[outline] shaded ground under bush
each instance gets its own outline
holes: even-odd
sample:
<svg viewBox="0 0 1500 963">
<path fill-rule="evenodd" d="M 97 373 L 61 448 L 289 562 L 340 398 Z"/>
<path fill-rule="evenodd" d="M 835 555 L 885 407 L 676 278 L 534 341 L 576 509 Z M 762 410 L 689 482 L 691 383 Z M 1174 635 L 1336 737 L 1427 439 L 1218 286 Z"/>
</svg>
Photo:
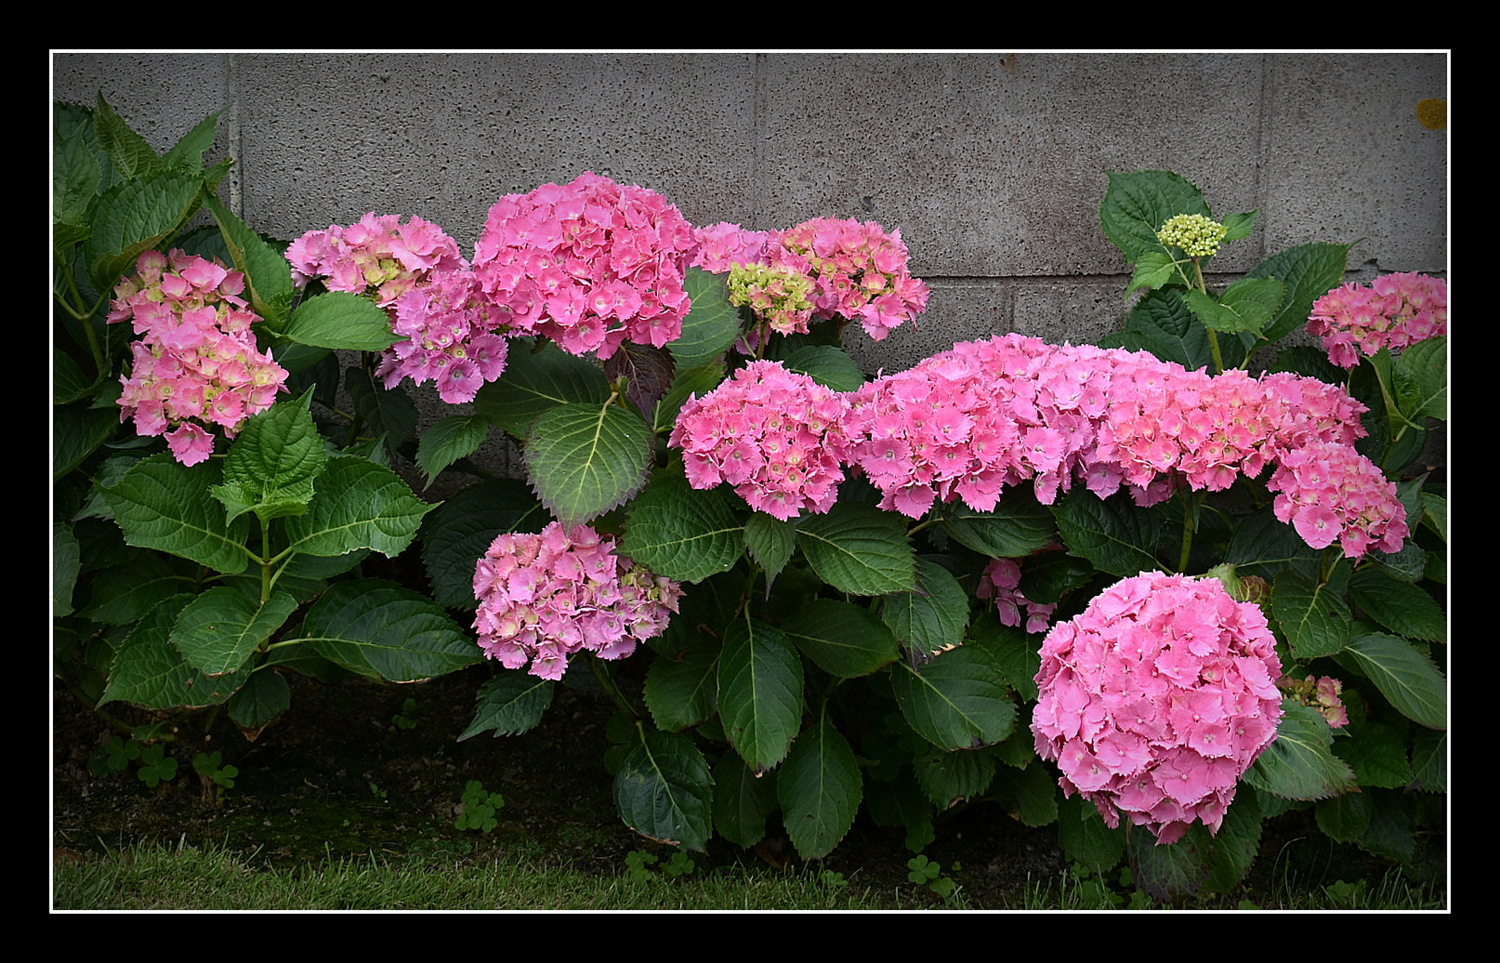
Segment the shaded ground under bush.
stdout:
<svg viewBox="0 0 1500 963">
<path fill-rule="evenodd" d="M 174 743 L 168 750 L 180 761 L 176 778 L 149 789 L 135 770 L 107 771 L 101 751 L 115 732 L 60 684 L 54 690 L 53 834 L 55 859 L 89 859 L 138 841 L 224 845 L 253 857 L 253 864 L 284 867 L 335 856 L 377 854 L 390 860 L 481 860 L 512 854 L 601 874 L 625 873 L 630 852 L 647 851 L 665 860 L 669 849 L 636 835 L 615 814 L 604 758 L 610 704 L 600 695 L 561 688 L 542 724 L 524 735 L 455 740 L 472 719 L 476 691 L 493 670 L 482 665 L 416 686 L 378 685 L 356 680 L 329 686 L 294 677 L 292 707 L 252 743 L 222 722 L 207 744 Z M 1027 828 L 993 803 L 981 802 L 943 816 L 927 853 L 960 887 L 964 904 L 972 908 L 1018 908 L 1029 885 L 1058 881 L 1068 869 L 1052 827 Z M 1288 855 L 1311 881 L 1374 879 L 1389 865 L 1322 837 L 1302 812 L 1269 823 L 1257 867 L 1243 895 L 1262 905 L 1284 880 Z M 909 882 L 903 831 L 874 826 L 862 815 L 841 845 L 821 865 L 894 905 L 946 904 Z M 774 837 L 751 853 L 716 838 L 695 862 L 703 869 L 735 862 L 795 866 L 798 860 L 784 840 Z M 455 827 L 462 797 L 470 779 L 505 798 L 489 833 Z M 218 750 L 239 772 L 220 799 L 194 772 L 190 759 L 201 749 Z M 117 704 L 106 707 L 133 725 L 148 721 L 147 714 Z"/>
</svg>

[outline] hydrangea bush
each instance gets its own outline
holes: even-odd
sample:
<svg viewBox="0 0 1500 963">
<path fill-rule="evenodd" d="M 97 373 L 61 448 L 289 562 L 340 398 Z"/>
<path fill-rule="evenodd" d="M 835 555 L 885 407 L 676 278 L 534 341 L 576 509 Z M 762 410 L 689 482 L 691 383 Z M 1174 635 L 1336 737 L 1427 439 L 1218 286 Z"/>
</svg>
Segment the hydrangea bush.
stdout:
<svg viewBox="0 0 1500 963">
<path fill-rule="evenodd" d="M 225 167 L 203 165 L 215 118 L 156 158 L 102 100 L 92 109 L 58 104 L 54 244 L 57 261 L 54 571 L 58 674 L 93 704 L 131 703 L 177 719 L 216 708 L 251 738 L 286 706 L 288 673 L 407 681 L 467 668 L 487 674 L 466 737 L 521 734 L 539 722 L 560 687 L 612 701 L 608 769 L 621 819 L 647 837 L 694 850 L 785 835 L 806 860 L 830 854 L 861 814 L 921 851 L 955 803 L 981 801 L 1032 826 L 1053 824 L 1068 855 L 1101 871 L 1127 858 L 1138 886 L 1157 896 L 1234 888 L 1256 856 L 1261 820 L 1308 809 L 1327 835 L 1415 865 L 1444 822 L 1446 505 L 1441 477 L 1419 461 L 1425 437 L 1446 415 L 1446 288 L 1436 281 L 1378 281 L 1380 323 L 1338 304 L 1350 245 L 1316 242 L 1274 256 L 1219 287 L 1211 258 L 1254 230 L 1254 213 L 1215 218 L 1198 188 L 1166 171 L 1110 175 L 1099 219 L 1133 271 L 1123 329 L 1095 345 L 1056 345 L 1012 333 L 955 345 L 904 370 L 867 377 L 844 346 L 918 321 L 929 297 L 895 228 L 823 217 L 792 226 L 689 223 L 661 193 L 588 173 L 496 201 L 469 260 L 438 225 L 378 212 L 280 244 L 254 233 L 212 195 Z M 1334 325 L 1407 334 L 1360 344 L 1358 359 L 1282 339 L 1303 328 L 1321 339 Z M 505 435 L 521 446 L 525 480 L 487 478 L 469 458 Z M 424 384 L 459 409 L 418 436 L 408 386 Z M 383 556 L 421 562 L 430 591 L 391 580 Z M 406 480 L 417 472 L 455 492 L 439 504 L 419 499 Z M 138 737 L 188 739 L 193 728 L 176 723 Z M 228 447 L 216 453 L 195 433 L 217 428 Z M 149 224 L 119 217 L 151 197 Z"/>
</svg>

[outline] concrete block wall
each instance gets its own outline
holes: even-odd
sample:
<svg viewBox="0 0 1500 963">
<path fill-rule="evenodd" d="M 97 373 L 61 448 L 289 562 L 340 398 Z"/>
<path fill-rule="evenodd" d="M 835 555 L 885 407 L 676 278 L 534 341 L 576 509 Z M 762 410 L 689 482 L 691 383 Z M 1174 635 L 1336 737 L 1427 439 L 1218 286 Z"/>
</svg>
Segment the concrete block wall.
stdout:
<svg viewBox="0 0 1500 963">
<path fill-rule="evenodd" d="M 441 225 L 469 252 L 495 199 L 590 170 L 662 192 L 696 225 L 726 220 L 761 229 L 785 227 L 814 216 L 855 217 L 902 230 L 913 268 L 933 289 L 926 314 L 877 345 L 853 333 L 847 346 L 868 371 L 901 369 L 958 341 L 1015 331 L 1056 342 L 1089 340 L 1119 327 L 1128 268 L 1098 227 L 1107 171 L 1171 169 L 1199 185 L 1216 215 L 1259 209 L 1256 232 L 1215 260 L 1222 272 L 1245 271 L 1267 254 L 1310 241 L 1352 242 L 1351 280 L 1400 269 L 1442 273 L 1447 265 L 1447 132 L 1421 127 L 1414 113 L 1420 99 L 1447 97 L 1449 54 L 1437 53 L 574 53 L 54 53 L 53 98 L 92 104 L 97 91 L 159 150 L 173 143 L 205 115 L 223 108 L 218 149 L 237 160 L 226 198 L 254 229 L 287 239 L 371 212 L 420 215 Z"/>
</svg>

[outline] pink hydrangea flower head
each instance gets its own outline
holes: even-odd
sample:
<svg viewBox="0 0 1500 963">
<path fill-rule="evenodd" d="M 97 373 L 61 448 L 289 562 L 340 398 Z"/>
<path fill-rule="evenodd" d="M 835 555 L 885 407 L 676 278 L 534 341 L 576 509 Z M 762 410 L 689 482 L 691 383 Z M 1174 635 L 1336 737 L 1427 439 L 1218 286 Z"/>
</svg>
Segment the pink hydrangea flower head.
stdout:
<svg viewBox="0 0 1500 963">
<path fill-rule="evenodd" d="M 687 478 L 694 488 L 710 488 L 728 482 L 750 506 L 784 521 L 805 511 L 828 512 L 837 496 L 837 487 L 844 477 L 842 462 L 845 446 L 842 427 L 844 408 L 842 396 L 804 374 L 790 372 L 777 362 L 758 361 L 749 363 L 705 397 L 691 397 L 682 407 L 668 443 L 682 451 Z"/>
<path fill-rule="evenodd" d="M 1398 351 L 1427 338 L 1447 334 L 1447 284 L 1444 280 L 1413 273 L 1396 273 L 1378 277 L 1367 287 L 1352 282 L 1330 291 L 1314 302 L 1307 326 L 1308 333 L 1320 338 L 1331 363 L 1344 368 L 1353 368 L 1362 356 L 1372 356 L 1383 348 Z"/>
<path fill-rule="evenodd" d="M 1346 558 L 1359 558 L 1372 548 L 1387 553 L 1399 551 L 1410 532 L 1396 484 L 1388 480 L 1377 466 L 1351 446 L 1334 442 L 1314 442 L 1280 454 L 1266 488 L 1277 494 L 1272 509 L 1279 520 L 1293 525 L 1310 547 L 1321 549 L 1338 541 Z"/>
<path fill-rule="evenodd" d="M 1283 677 L 1278 683 L 1280 688 L 1300 704 L 1311 707 L 1320 714 L 1331 728 L 1343 728 L 1349 721 L 1347 709 L 1341 701 L 1342 684 L 1340 680 L 1325 676 L 1316 678 L 1308 674 L 1303 680 L 1299 681 L 1289 676 Z"/>
<path fill-rule="evenodd" d="M 872 340 L 883 340 L 893 328 L 913 318 L 925 309 L 929 293 L 925 284 L 908 273 L 908 253 L 898 229 L 887 232 L 878 223 L 817 217 L 778 234 L 778 246 L 807 265 L 808 275 L 816 281 L 812 298 L 815 319 L 840 318 L 851 321 L 858 320 Z"/>
<path fill-rule="evenodd" d="M 608 359 L 624 342 L 662 347 L 678 337 L 691 302 L 683 287 L 686 269 L 698 251 L 700 242 L 685 217 L 661 195 L 637 186 L 624 186 L 587 171 L 567 185 L 545 184 L 526 194 L 509 194 L 493 204 L 475 251 L 474 266 L 483 294 L 499 309 L 512 331 L 544 335 L 571 353 Z"/>
<path fill-rule="evenodd" d="M 529 674 L 554 681 L 563 677 L 569 656 L 584 650 L 606 659 L 624 658 L 633 652 L 638 643 L 660 635 L 678 606 L 681 590 L 676 582 L 655 575 L 614 551 L 614 539 L 583 525 L 567 528 L 554 521 L 538 534 L 501 534 L 477 562 L 473 585 L 478 604 L 474 626 L 484 653 L 510 669 L 530 665 Z"/>
<path fill-rule="evenodd" d="M 433 271 L 390 306 L 393 333 L 404 338 L 384 351 L 377 374 L 389 389 L 405 378 L 418 385 L 435 381 L 441 400 L 451 404 L 472 401 L 481 385 L 497 380 L 504 371 L 509 345 L 503 333 L 503 312 L 484 296 L 472 271 L 464 269 Z"/>
<path fill-rule="evenodd" d="M 1032 634 L 1039 634 L 1047 631 L 1056 604 L 1032 603 L 1019 589 L 1022 569 L 1015 559 L 995 558 L 987 564 L 976 590 L 977 597 L 983 600 L 994 599 L 999 619 L 1004 626 L 1017 627 L 1022 625 L 1024 608 L 1025 631 Z"/>
<path fill-rule="evenodd" d="M 1094 804 L 1110 827 L 1119 825 L 1121 815 L 1153 832 L 1160 845 L 1178 840 L 1196 820 L 1216 833 L 1236 792 L 1237 781 L 1275 737 L 1282 710 L 1276 681 L 1282 670 L 1264 614 L 1254 603 L 1234 601 L 1217 579 L 1148 573 L 1119 581 L 1095 598 L 1077 618 L 1054 625 L 1042 643 L 1038 701 L 1031 726 L 1039 757 L 1059 764 L 1065 795 L 1080 794 Z"/>
<path fill-rule="evenodd" d="M 272 406 L 288 375 L 268 353 L 259 351 L 251 325 L 260 320 L 242 301 L 243 275 L 214 262 L 175 250 L 166 255 L 150 250 L 137 259 L 137 274 L 117 284 L 107 322 L 131 321 L 139 339 L 131 344 L 132 369 L 121 381 L 121 421 L 134 419 L 138 433 L 145 436 L 167 435 L 169 449 L 178 462 L 191 466 L 210 457 L 215 438 L 204 426 L 217 425 L 231 439 L 249 417 Z"/>
<path fill-rule="evenodd" d="M 327 289 L 369 297 L 382 307 L 389 307 L 433 271 L 459 269 L 466 266 L 456 242 L 435 225 L 415 216 L 403 224 L 398 215 L 378 215 L 371 211 L 349 227 L 334 225 L 325 230 L 309 232 L 291 243 L 286 252 L 296 286 L 302 287 L 313 278 L 322 279 Z"/>
</svg>

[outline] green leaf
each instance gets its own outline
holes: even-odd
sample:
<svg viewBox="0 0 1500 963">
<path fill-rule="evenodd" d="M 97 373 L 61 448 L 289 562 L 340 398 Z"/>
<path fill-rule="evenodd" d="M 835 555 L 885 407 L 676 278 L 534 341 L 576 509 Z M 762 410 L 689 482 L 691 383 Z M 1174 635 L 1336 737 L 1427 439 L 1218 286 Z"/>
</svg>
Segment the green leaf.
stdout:
<svg viewBox="0 0 1500 963">
<path fill-rule="evenodd" d="M 1064 799 L 1059 804 L 1058 827 L 1058 843 L 1064 854 L 1086 866 L 1098 875 L 1116 866 L 1124 854 L 1126 833 L 1123 827 L 1112 829 L 1106 826 L 1094 805 L 1075 795 Z"/>
<path fill-rule="evenodd" d="M 289 684 L 280 673 L 272 671 L 257 671 L 250 674 L 244 685 L 231 696 L 228 705 L 229 714 L 233 722 L 243 730 L 248 730 L 247 737 L 252 738 L 263 728 L 290 707 L 291 696 Z"/>
<path fill-rule="evenodd" d="M 114 486 L 100 488 L 102 496 L 125 535 L 126 544 L 163 551 L 189 559 L 225 574 L 236 574 L 244 570 L 250 559 L 244 543 L 248 535 L 248 520 L 242 517 L 227 521 L 222 506 L 211 497 L 210 490 L 220 479 L 219 466 L 213 461 L 191 468 L 178 464 L 169 454 L 161 453 L 138 461 Z"/>
<path fill-rule="evenodd" d="M 1352 617 L 1344 598 L 1348 580 L 1348 569 L 1340 565 L 1325 583 L 1320 583 L 1309 577 L 1293 571 L 1284 571 L 1277 575 L 1272 592 L 1271 611 L 1291 647 L 1293 656 L 1302 660 L 1331 655 L 1341 650 L 1349 640 Z"/>
<path fill-rule="evenodd" d="M 807 516 L 798 522 L 797 541 L 809 563 L 820 578 L 840 591 L 858 595 L 879 595 L 910 590 L 915 587 L 915 558 L 901 520 L 895 513 L 884 512 L 869 504 L 840 501 L 827 514 Z"/>
<path fill-rule="evenodd" d="M 457 741 L 463 741 L 484 732 L 493 731 L 496 737 L 526 732 L 539 723 L 551 703 L 555 689 L 555 683 L 517 670 L 505 670 L 496 675 L 482 686 L 478 692 L 475 716 L 469 726 L 457 737 Z"/>
<path fill-rule="evenodd" d="M 1447 729 L 1446 681 L 1431 660 L 1403 639 L 1379 633 L 1373 633 L 1353 639 L 1336 657 L 1339 663 L 1357 671 L 1372 682 L 1397 710 L 1413 721 L 1433 729 Z"/>
<path fill-rule="evenodd" d="M 392 332 L 390 319 L 385 311 L 366 298 L 348 292 L 332 291 L 309 298 L 298 305 L 289 317 L 281 334 L 287 339 L 314 347 L 378 352 L 403 339 Z"/>
<path fill-rule="evenodd" d="M 1184 297 L 1188 307 L 1208 327 L 1219 332 L 1258 334 L 1274 314 L 1285 294 L 1285 286 L 1279 280 L 1265 278 L 1261 279 L 1243 279 L 1230 285 L 1221 293 L 1216 301 L 1198 291 L 1191 291 Z"/>
<path fill-rule="evenodd" d="M 455 462 L 474 453 L 487 439 L 490 428 L 489 420 L 481 416 L 453 415 L 434 424 L 423 433 L 419 442 L 416 461 L 426 477 L 428 487 L 443 470 Z"/>
<path fill-rule="evenodd" d="M 856 363 L 842 348 L 831 345 L 802 345 L 788 354 L 782 363 L 787 370 L 806 374 L 819 384 L 840 392 L 853 392 L 865 383 L 864 374 Z"/>
<path fill-rule="evenodd" d="M 499 534 L 515 532 L 537 533 L 549 522 L 550 518 L 527 486 L 518 479 L 500 479 L 481 482 L 464 489 L 424 516 L 420 532 L 423 560 L 433 584 L 434 599 L 442 605 L 458 608 L 473 608 L 476 603 L 472 587 L 477 560 L 482 557 Z"/>
<path fill-rule="evenodd" d="M 962 647 L 941 654 L 917 672 L 904 663 L 893 665 L 891 677 L 892 690 L 904 716 L 913 729 L 934 745 L 945 750 L 973 749 L 1002 742 L 1013 732 L 1016 712 L 1000 673 L 983 654 L 972 648 Z"/>
<path fill-rule="evenodd" d="M 694 491 L 679 471 L 660 473 L 631 504 L 627 528 L 620 547 L 624 553 L 653 572 L 681 582 L 694 582 L 731 568 L 740 557 L 744 529 L 717 490 Z"/>
<path fill-rule="evenodd" d="M 1236 213 L 1225 216 L 1221 223 L 1225 226 L 1226 230 L 1225 242 L 1230 242 L 1248 237 L 1253 231 L 1258 210 Z"/>
<path fill-rule="evenodd" d="M 269 599 L 261 604 L 231 587 L 219 586 L 205 591 L 186 606 L 178 616 L 170 637 L 189 665 L 206 675 L 217 676 L 241 669 L 269 637 L 280 628 L 297 608 L 297 601 L 285 592 L 273 592 Z"/>
<path fill-rule="evenodd" d="M 60 480 L 94 453 L 109 437 L 120 424 L 118 411 L 101 408 L 90 408 L 77 404 L 54 407 L 52 414 L 52 451 L 54 481 Z"/>
<path fill-rule="evenodd" d="M 71 529 L 62 521 L 54 521 L 52 531 L 52 613 L 54 617 L 70 615 L 74 610 L 72 597 L 80 565 L 79 544 Z"/>
<path fill-rule="evenodd" d="M 318 481 L 319 492 L 309 504 L 307 514 L 287 519 L 287 530 L 293 551 L 318 556 L 337 556 L 360 549 L 369 549 L 393 557 L 401 553 L 415 536 L 424 515 L 436 506 L 422 503 L 395 473 L 366 459 L 348 455 L 334 455 Z"/>
<path fill-rule="evenodd" d="M 529 480 L 544 505 L 567 527 L 586 522 L 625 502 L 644 486 L 653 449 L 652 432 L 636 412 L 614 405 L 567 404 L 551 409 L 536 419 L 524 452 Z"/>
<path fill-rule="evenodd" d="M 393 682 L 420 681 L 451 672 L 480 661 L 483 655 L 470 634 L 460 629 L 438 605 L 414 592 L 384 580 L 367 579 L 335 583 L 307 612 L 298 641 L 330 661 L 367 678 Z"/>
<path fill-rule="evenodd" d="M 277 328 L 290 307 L 295 293 L 288 262 L 282 252 L 251 230 L 213 195 L 208 192 L 204 202 L 214 217 L 234 264 L 245 276 L 248 299 L 254 312 Z M 367 348 L 362 344 L 320 344 L 319 347 L 348 347 L 365 350 L 379 350 L 373 347 Z"/>
<path fill-rule="evenodd" d="M 1006 492 L 992 512 L 979 512 L 956 501 L 940 508 L 943 529 L 953 540 L 990 558 L 1021 558 L 1052 545 L 1056 537 L 1056 528 L 1051 511 L 1037 501 L 1029 487 L 1020 487 Z"/>
<path fill-rule="evenodd" d="M 831 852 L 853 825 L 862 794 L 861 778 L 858 763 L 847 741 L 825 716 L 799 735 L 791 753 L 777 775 L 777 793 L 783 813 L 783 824 L 798 854 L 804 859 L 821 858 Z"/>
<path fill-rule="evenodd" d="M 163 163 L 168 166 L 178 167 L 195 172 L 201 172 L 204 164 L 203 154 L 212 148 L 216 136 L 218 119 L 222 111 L 208 115 L 201 121 L 162 156 Z"/>
<path fill-rule="evenodd" d="M 84 255 L 94 287 L 102 291 L 111 290 L 123 275 L 132 270 L 140 254 L 157 247 L 182 228 L 199 206 L 202 187 L 199 177 L 176 171 L 161 171 L 115 184 L 103 193 L 94 208 L 90 234 L 84 245 Z"/>
<path fill-rule="evenodd" d="M 768 586 L 782 570 L 790 559 L 796 547 L 796 528 L 793 522 L 780 520 L 761 512 L 754 512 L 746 522 L 744 534 L 746 547 L 752 557 L 766 574 Z"/>
<path fill-rule="evenodd" d="M 149 173 L 161 167 L 160 159 L 144 138 L 127 124 L 110 106 L 99 92 L 93 114 L 95 132 L 99 146 L 106 151 L 115 167 L 126 177 L 138 177 Z"/>
<path fill-rule="evenodd" d="M 791 616 L 781 627 L 792 643 L 821 669 L 838 678 L 854 678 L 867 675 L 899 658 L 899 650 L 891 630 L 865 608 L 835 599 L 813 599 Z"/>
<path fill-rule="evenodd" d="M 1257 789 L 1282 798 L 1297 800 L 1325 799 L 1355 789 L 1353 770 L 1332 752 L 1332 732 L 1323 717 L 1315 710 L 1284 698 L 1283 712 L 1275 738 L 1246 773 L 1243 779 Z"/>
<path fill-rule="evenodd" d="M 614 799 L 622 820 L 633 830 L 653 840 L 699 852 L 704 851 L 711 832 L 713 778 L 701 753 L 687 736 L 640 729 L 638 739 L 625 756 L 614 780 Z"/>
<path fill-rule="evenodd" d="M 1156 839 L 1148 832 L 1129 833 L 1127 850 L 1133 882 L 1139 890 L 1156 899 L 1176 901 L 1196 893 L 1209 879 L 1211 841 L 1208 831 L 1200 824 L 1194 823 L 1184 837 L 1170 845 L 1158 845 Z"/>
<path fill-rule="evenodd" d="M 776 772 L 757 779 L 733 753 L 725 753 L 715 765 L 713 771 L 714 784 L 712 809 L 714 827 L 727 841 L 742 847 L 751 847 L 764 838 L 767 817 L 777 809 Z"/>
<path fill-rule="evenodd" d="M 1247 279 L 1276 278 L 1285 284 L 1285 294 L 1274 315 L 1261 331 L 1262 337 L 1275 342 L 1291 331 L 1306 324 L 1314 301 L 1343 281 L 1348 251 L 1353 245 L 1316 242 L 1287 249 L 1264 260 L 1247 274 Z"/>
<path fill-rule="evenodd" d="M 648 709 L 656 726 L 664 731 L 681 731 L 709 720 L 717 712 L 718 674 L 718 647 L 714 645 L 696 645 L 673 655 L 660 655 L 653 660 L 647 672 L 643 694 Z"/>
<path fill-rule="evenodd" d="M 1149 290 L 1155 290 L 1173 282 L 1178 276 L 1178 263 L 1172 255 L 1163 250 L 1156 252 L 1143 252 L 1135 264 L 1131 279 L 1125 293 L 1127 298 L 1136 290 L 1143 287 Z"/>
<path fill-rule="evenodd" d="M 684 290 L 691 300 L 691 309 L 684 319 L 679 337 L 667 346 L 680 369 L 695 368 L 715 360 L 731 347 L 740 334 L 740 323 L 737 311 L 728 301 L 727 281 L 724 275 L 713 274 L 698 268 L 689 268 L 684 279 Z"/>
<path fill-rule="evenodd" d="M 1447 407 L 1447 340 L 1445 335 L 1426 339 L 1405 349 L 1394 361 L 1394 377 L 1397 387 L 1397 397 L 1402 414 L 1415 424 L 1424 418 L 1446 419 Z"/>
<path fill-rule="evenodd" d="M 1447 619 L 1441 607 L 1433 597 L 1417 585 L 1391 577 L 1381 569 L 1362 568 L 1350 579 L 1351 599 L 1368 616 L 1384 627 L 1401 636 L 1435 642 L 1447 642 Z"/>
<path fill-rule="evenodd" d="M 1068 554 L 1088 559 L 1098 569 L 1120 577 L 1128 577 L 1161 568 L 1155 555 L 1161 535 L 1159 513 L 1137 509 L 1128 494 L 1119 493 L 1102 500 L 1089 491 L 1076 491 L 1059 499 L 1051 509 Z"/>
<path fill-rule="evenodd" d="M 1207 331 L 1188 309 L 1180 289 L 1165 289 L 1150 292 L 1139 300 L 1127 315 L 1122 333 L 1099 339 L 1100 346 L 1122 348 L 1132 351 L 1147 351 L 1161 360 L 1179 363 L 1191 371 L 1213 364 L 1212 350 L 1207 337 Z"/>
<path fill-rule="evenodd" d="M 1108 173 L 1109 185 L 1100 207 L 1100 221 L 1105 234 L 1130 262 L 1135 263 L 1145 254 L 1165 250 L 1156 233 L 1168 219 L 1179 214 L 1200 214 L 1211 218 L 1211 212 L 1199 189 L 1181 176 L 1169 171 L 1148 170 L 1131 173 Z"/>
<path fill-rule="evenodd" d="M 304 514 L 315 492 L 315 482 L 328 461 L 325 447 L 310 414 L 311 391 L 296 401 L 279 403 L 247 420 L 244 427 L 229 449 L 224 466 L 224 483 L 211 488 L 212 495 L 225 506 L 229 520 L 252 510 L 262 520 Z"/>
<path fill-rule="evenodd" d="M 962 644 L 969 617 L 968 595 L 951 573 L 933 561 L 918 558 L 917 590 L 906 593 L 896 593 L 886 596 L 880 617 L 901 644 L 924 655 L 931 655 Z"/>
<path fill-rule="evenodd" d="M 1349 724 L 1346 732 L 1351 738 L 1337 740 L 1334 745 L 1335 753 L 1351 765 L 1361 787 L 1400 789 L 1405 787 L 1412 781 L 1414 773 L 1407 756 L 1407 739 L 1404 732 L 1394 727 L 1370 721 L 1357 721 Z"/>
<path fill-rule="evenodd" d="M 718 670 L 718 697 L 720 716 L 727 739 L 754 773 L 761 774 L 782 762 L 798 729 L 802 716 L 803 671 L 796 649 L 779 629 L 754 619 L 744 618 L 732 622 L 726 630 Z"/>
<path fill-rule="evenodd" d="M 170 633 L 178 615 L 193 597 L 190 593 L 169 598 L 158 604 L 133 628 L 116 650 L 108 682 L 98 704 L 103 705 L 113 701 L 123 701 L 150 709 L 160 710 L 201 707 L 226 702 L 249 674 L 241 672 L 215 678 L 193 670 L 170 640 Z"/>
<path fill-rule="evenodd" d="M 526 339 L 514 339 L 508 353 L 506 371 L 499 380 L 482 386 L 476 396 L 474 410 L 517 439 L 525 439 L 532 425 L 541 414 L 564 404 L 604 405 L 610 397 L 609 383 L 596 363 L 563 351 L 549 341 L 533 349 Z"/>
</svg>

